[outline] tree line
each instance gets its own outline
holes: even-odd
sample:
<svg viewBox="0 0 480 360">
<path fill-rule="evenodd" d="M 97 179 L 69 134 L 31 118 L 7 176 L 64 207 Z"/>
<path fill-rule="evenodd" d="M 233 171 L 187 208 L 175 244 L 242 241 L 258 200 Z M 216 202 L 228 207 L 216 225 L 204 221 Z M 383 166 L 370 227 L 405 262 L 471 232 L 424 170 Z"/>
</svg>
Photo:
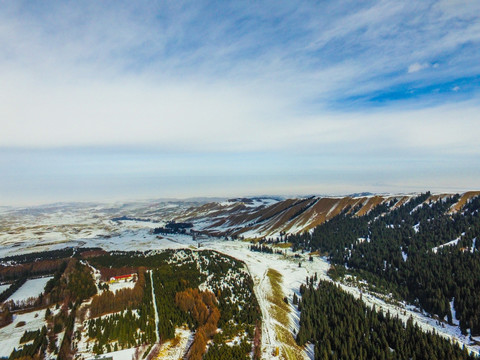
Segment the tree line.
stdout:
<svg viewBox="0 0 480 360">
<path fill-rule="evenodd" d="M 289 236 L 288 240 L 293 243 L 293 247 L 309 251 L 318 250 L 327 254 L 335 267 L 331 273 L 335 275 L 343 275 L 346 269 L 351 273 L 365 279 L 370 283 L 391 292 L 399 298 L 419 306 L 431 314 L 436 314 L 441 321 L 445 320 L 451 323 L 458 319 L 463 334 L 468 334 L 468 328 L 473 336 L 480 335 L 480 299 L 477 295 L 480 284 L 480 279 L 477 275 L 480 271 L 480 242 L 474 239 L 480 239 L 480 197 L 473 198 L 459 212 L 452 214 L 449 210 L 459 199 L 458 194 L 435 201 L 428 200 L 432 194 L 427 192 L 411 199 L 402 206 L 395 207 L 397 199 L 381 204 L 364 216 L 355 216 L 356 209 L 348 209 L 329 221 L 315 228 L 313 232 Z M 457 238 L 458 245 L 438 247 Z M 456 320 L 451 312 L 451 303 L 456 312 Z"/>
<path fill-rule="evenodd" d="M 373 309 L 365 305 L 363 301 L 356 299 L 336 285 L 327 281 L 320 281 L 316 287 L 312 277 L 309 284 L 300 286 L 301 299 L 298 306 L 301 310 L 300 319 L 300 327 L 296 339 L 298 344 L 304 346 L 308 341 L 314 344 L 315 359 L 433 359 L 476 359 L 467 350 L 434 333 L 422 331 L 413 321 L 411 317 L 405 324 L 396 316 Z"/>
</svg>

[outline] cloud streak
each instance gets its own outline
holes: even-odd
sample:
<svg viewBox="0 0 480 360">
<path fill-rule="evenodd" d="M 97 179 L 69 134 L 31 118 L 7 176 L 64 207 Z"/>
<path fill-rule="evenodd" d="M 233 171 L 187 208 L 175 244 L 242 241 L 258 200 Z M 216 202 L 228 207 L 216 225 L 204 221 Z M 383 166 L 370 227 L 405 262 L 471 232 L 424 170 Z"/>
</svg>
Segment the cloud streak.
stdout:
<svg viewBox="0 0 480 360">
<path fill-rule="evenodd" d="M 9 156 L 9 149 L 118 148 L 142 149 L 169 154 L 201 154 L 205 168 L 217 161 L 229 162 L 217 154 L 236 156 L 269 153 L 269 161 L 281 163 L 286 153 L 323 164 L 331 157 L 346 168 L 362 159 L 372 164 L 387 157 L 394 163 L 417 157 L 433 160 L 438 155 L 455 158 L 480 156 L 480 149 L 475 137 L 480 124 L 480 64 L 477 59 L 480 36 L 480 3 L 472 1 L 383 1 L 298 3 L 270 1 L 254 4 L 168 1 L 135 3 L 119 1 L 89 2 L 6 2 L 0 10 L 0 111 L 2 156 Z M 255 169 L 241 162 L 242 172 L 253 174 Z M 194 164 L 185 157 L 181 161 L 187 169 Z M 232 171 L 225 163 L 222 169 L 227 173 Z M 260 168 L 276 170 L 263 164 Z M 425 177 L 425 184 L 433 179 Z"/>
</svg>

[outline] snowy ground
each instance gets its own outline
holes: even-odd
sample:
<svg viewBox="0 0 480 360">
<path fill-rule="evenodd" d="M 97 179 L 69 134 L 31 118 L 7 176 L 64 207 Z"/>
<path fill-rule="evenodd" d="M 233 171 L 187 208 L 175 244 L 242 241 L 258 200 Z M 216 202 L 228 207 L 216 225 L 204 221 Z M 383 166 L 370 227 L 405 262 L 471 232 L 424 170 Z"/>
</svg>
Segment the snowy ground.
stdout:
<svg viewBox="0 0 480 360">
<path fill-rule="evenodd" d="M 13 294 L 6 301 L 12 300 L 16 303 L 25 301 L 30 298 L 35 298 L 39 296 L 43 291 L 47 282 L 54 277 L 41 277 L 43 278 L 32 279 L 28 280 Z"/>
<path fill-rule="evenodd" d="M 136 348 L 130 348 L 132 349 L 127 349 L 103 354 L 98 357 L 93 357 L 88 360 L 99 360 L 104 358 L 111 357 L 115 360 L 131 360 L 135 352 Z"/>
<path fill-rule="evenodd" d="M 107 238 L 83 239 L 85 246 L 92 247 L 100 247 L 107 251 L 119 250 L 124 251 L 139 251 L 170 249 L 183 248 L 187 246 L 196 246 L 197 242 L 192 240 L 191 235 L 186 235 L 176 234 L 158 237 L 150 232 L 150 230 L 143 229 L 141 230 L 127 230 L 117 235 Z"/>
<path fill-rule="evenodd" d="M 461 348 L 464 344 L 468 350 L 478 355 L 480 352 L 480 346 L 478 345 L 469 346 L 470 342 L 467 336 L 462 335 L 459 326 L 451 326 L 445 323 L 440 323 L 415 307 L 404 304 L 397 306 L 390 304 L 370 294 L 364 292 L 361 297 L 365 303 L 371 307 L 375 306 L 377 310 L 381 309 L 385 314 L 388 310 L 392 316 L 398 316 L 401 320 L 405 322 L 412 316 L 413 319 L 423 330 L 432 332 L 434 330 L 438 334 L 459 343 Z M 360 297 L 360 290 L 354 287 L 341 284 L 342 288 L 356 297 Z"/>
<path fill-rule="evenodd" d="M 4 210 L 0 219 L 0 258 L 26 253 L 60 249 L 70 246 L 83 246 L 87 243 L 103 245 L 106 250 L 118 248 L 115 244 L 118 240 L 124 250 L 137 250 L 137 243 L 142 249 L 148 246 L 145 240 L 150 241 L 156 237 L 150 233 L 153 228 L 165 225 L 165 219 L 170 220 L 189 207 L 199 203 L 179 202 L 174 203 L 164 202 L 138 202 L 125 204 L 61 204 L 27 208 L 9 208 Z M 112 220 L 123 216 L 128 220 Z M 140 243 L 128 242 L 128 239 L 137 241 Z"/>
<path fill-rule="evenodd" d="M 329 267 L 328 263 L 324 258 L 315 257 L 313 262 L 308 261 L 308 255 L 303 255 L 303 259 L 294 258 L 290 250 L 286 250 L 287 256 L 252 252 L 248 248 L 250 243 L 239 241 L 226 241 L 218 239 L 211 239 L 202 242 L 202 249 L 212 249 L 237 258 L 245 262 L 254 280 L 254 287 L 261 309 L 264 322 L 262 328 L 262 351 L 266 359 L 270 358 L 275 348 L 282 345 L 278 340 L 275 333 L 275 326 L 276 322 L 271 316 L 269 310 L 271 305 L 267 298 L 270 292 L 270 284 L 265 274 L 269 268 L 279 271 L 283 276 L 283 290 L 290 300 L 294 292 L 298 292 L 301 283 L 305 282 L 306 277 L 313 276 L 316 272 L 320 279 L 329 279 L 326 273 Z M 197 243 L 188 235 L 173 235 L 159 239 L 154 236 L 140 231 L 135 234 L 130 232 L 107 239 L 92 239 L 84 246 L 101 246 L 109 250 L 160 250 L 168 248 L 189 248 L 196 247 Z M 363 292 L 362 299 L 369 305 L 387 311 L 405 321 L 411 316 L 425 330 L 430 331 L 434 329 L 437 333 L 466 345 L 470 343 L 468 337 L 462 335 L 458 326 L 443 325 L 412 307 L 403 304 L 399 307 L 388 303 L 370 294 Z M 291 310 L 291 332 L 299 330 L 298 313 L 292 305 Z M 358 288 L 342 284 L 342 288 L 357 297 L 361 296 Z M 305 358 L 313 358 L 311 348 L 305 348 Z M 477 353 L 480 351 L 480 346 L 468 346 L 469 349 Z M 23 295 L 17 294 L 18 298 L 24 299 L 27 293 Z M 36 285 L 42 288 L 48 279 L 43 281 L 43 285 Z M 302 266 L 297 266 L 301 260 Z M 143 241 L 134 241 L 139 238 Z M 29 296 L 33 291 L 28 291 Z M 36 290 L 37 295 L 41 292 Z"/>
<path fill-rule="evenodd" d="M 115 292 L 122 289 L 130 289 L 134 287 L 135 286 L 135 282 L 131 281 L 120 281 L 122 282 L 109 283 L 109 290 L 113 292 Z"/>
<path fill-rule="evenodd" d="M 161 341 L 160 340 L 160 336 L 158 328 L 159 324 L 159 318 L 156 300 L 155 289 L 153 278 L 153 271 L 150 270 L 149 272 L 150 276 L 150 280 L 152 291 L 152 298 L 153 306 L 155 314 L 155 329 L 157 342 Z"/>
<path fill-rule="evenodd" d="M 252 252 L 248 249 L 249 243 L 237 241 L 214 241 L 203 244 L 203 247 L 213 249 L 235 257 L 243 261 L 247 264 L 255 283 L 255 290 L 262 312 L 263 319 L 262 350 L 267 358 L 274 358 L 269 356 L 275 348 L 281 345 L 276 338 L 273 324 L 275 323 L 268 311 L 270 305 L 267 299 L 270 289 L 269 282 L 265 280 L 268 268 L 275 269 L 283 275 L 283 282 L 284 292 L 290 299 L 294 292 L 298 292 L 300 284 L 305 282 L 306 277 L 310 277 L 317 273 L 319 279 L 332 281 L 326 273 L 330 265 L 324 258 L 315 257 L 313 262 L 302 260 L 302 267 L 298 267 L 299 259 L 293 258 L 291 252 L 287 250 L 287 257 L 280 255 Z M 371 294 L 363 292 L 362 299 L 368 305 L 385 312 L 389 311 L 392 316 L 398 315 L 405 323 L 411 315 L 418 325 L 426 331 L 433 331 L 460 344 L 465 346 L 476 354 L 480 354 L 480 345 L 469 346 L 470 342 L 468 336 L 462 335 L 458 326 L 439 323 L 434 319 L 412 307 L 405 304 L 398 306 L 387 303 Z M 342 288 L 356 297 L 360 298 L 360 290 L 353 286 L 341 284 Z M 298 313 L 292 306 L 291 320 L 292 328 L 298 332 Z M 313 352 L 307 347 L 305 351 L 305 357 L 313 359 Z"/>
<path fill-rule="evenodd" d="M 262 313 L 262 358 L 269 359 L 277 359 L 272 356 L 276 348 L 281 348 L 286 345 L 278 341 L 275 329 L 276 321 L 272 316 L 270 310 L 271 304 L 268 298 L 271 292 L 270 282 L 267 276 L 268 269 L 274 269 L 281 273 L 283 277 L 283 292 L 290 300 L 295 291 L 299 296 L 299 288 L 301 284 L 305 282 L 306 277 L 312 276 L 317 272 L 319 276 L 326 277 L 326 272 L 330 265 L 325 261 L 317 258 L 312 262 L 294 258 L 290 250 L 287 250 L 287 256 L 253 252 L 248 249 L 249 243 L 238 241 L 221 241 L 217 240 L 209 242 L 203 244 L 202 247 L 215 250 L 237 258 L 245 262 L 249 270 L 254 281 L 254 288 Z M 290 330 L 292 334 L 294 329 L 298 333 L 299 325 L 299 313 L 292 305 L 291 310 L 291 325 Z M 305 350 L 304 358 L 309 359 L 313 359 L 313 352 Z M 302 267 L 297 266 L 301 260 Z"/>
<path fill-rule="evenodd" d="M 0 294 L 2 293 L 10 287 L 10 284 L 3 284 L 5 285 L 0 285 Z"/>
<path fill-rule="evenodd" d="M 437 247 L 432 248 L 432 251 L 435 253 L 437 253 L 438 249 L 440 249 L 447 246 L 453 246 L 457 245 L 460 239 L 460 237 L 458 238 L 441 245 Z M 462 235 L 464 235 L 463 233 Z"/>
<path fill-rule="evenodd" d="M 14 348 L 18 348 L 19 342 L 22 336 L 25 331 L 33 331 L 40 330 L 45 324 L 45 310 L 41 310 L 23 314 L 15 315 L 12 323 L 0 329 L 0 357 L 8 357 Z M 26 323 L 22 326 L 16 327 L 23 322 Z"/>
<path fill-rule="evenodd" d="M 186 329 L 180 328 L 176 328 L 175 336 L 178 341 L 174 346 L 170 340 L 162 344 L 159 355 L 159 359 L 170 360 L 175 360 L 182 359 L 191 343 L 192 343 L 194 337 L 192 332 Z"/>
<path fill-rule="evenodd" d="M 14 212 L 6 212 L 0 220 L 0 257 L 36 251 L 59 249 L 68 246 L 75 246 L 101 247 L 108 251 L 113 250 L 136 251 L 189 248 L 196 248 L 199 243 L 187 235 L 177 235 L 157 236 L 152 233 L 151 228 L 164 225 L 165 216 L 152 210 L 151 206 L 123 208 L 119 214 L 118 208 L 92 205 L 80 209 L 64 207 L 55 208 L 46 213 L 42 210 L 37 212 L 31 209 Z M 266 274 L 269 268 L 277 270 L 283 275 L 283 292 L 291 299 L 293 292 L 298 292 L 300 284 L 305 282 L 306 277 L 312 276 L 317 272 L 319 279 L 329 279 L 326 274 L 330 264 L 324 259 L 315 256 L 313 263 L 307 260 L 307 255 L 301 260 L 295 258 L 289 249 L 286 256 L 252 252 L 248 249 L 249 243 L 238 241 L 227 241 L 216 239 L 201 239 L 201 248 L 209 248 L 235 257 L 245 262 L 254 281 L 254 287 L 261 309 L 264 323 L 262 329 L 263 334 L 262 350 L 265 358 L 270 358 L 275 348 L 281 346 L 275 334 L 275 320 L 271 317 L 268 296 L 270 292 L 270 284 Z M 364 292 L 362 298 L 369 305 L 398 316 L 405 321 L 411 316 L 425 330 L 433 330 L 462 344 L 470 344 L 469 339 L 461 334 L 458 326 L 441 325 L 435 320 L 404 304 L 397 306 L 389 304 L 373 295 Z M 8 356 L 25 330 L 38 330 L 43 322 L 43 314 L 39 323 L 29 322 L 19 330 L 14 328 L 17 318 L 14 323 L 0 330 L 0 355 Z M 24 300 L 30 296 L 37 296 L 41 293 L 48 278 L 28 280 L 11 298 Z M 137 218 L 146 213 L 151 221 L 127 220 L 114 221 L 110 219 L 120 214 Z M 298 330 L 298 312 L 292 305 L 291 310 L 291 331 Z M 360 292 L 355 286 L 341 285 L 345 290 L 357 297 L 361 296 Z M 181 341 L 179 347 L 186 345 L 192 334 L 180 332 Z M 313 359 L 312 345 L 305 348 L 305 358 Z M 20 332 L 18 338 L 6 336 L 6 330 Z M 162 211 L 179 211 L 176 206 L 162 208 Z M 127 356 L 130 360 L 131 354 L 127 351 L 123 351 L 114 356 Z M 478 353 L 480 346 L 468 347 Z M 17 316 L 32 317 L 31 313 Z M 175 353 L 176 346 L 168 349 Z M 298 267 L 299 260 L 303 266 Z"/>
</svg>

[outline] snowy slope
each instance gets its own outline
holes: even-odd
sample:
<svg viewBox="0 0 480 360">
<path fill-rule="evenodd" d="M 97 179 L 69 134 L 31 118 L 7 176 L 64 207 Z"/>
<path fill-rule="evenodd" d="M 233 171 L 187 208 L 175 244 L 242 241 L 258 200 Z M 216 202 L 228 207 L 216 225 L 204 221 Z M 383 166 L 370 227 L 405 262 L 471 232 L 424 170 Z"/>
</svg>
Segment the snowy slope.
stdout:
<svg viewBox="0 0 480 360">
<path fill-rule="evenodd" d="M 280 255 L 273 255 L 264 253 L 252 252 L 248 249 L 248 243 L 237 241 L 217 241 L 203 245 L 221 252 L 227 253 L 245 262 L 255 282 L 255 290 L 262 309 L 263 320 L 265 324 L 263 350 L 266 355 L 270 354 L 274 348 L 281 345 L 276 338 L 272 327 L 273 321 L 268 311 L 267 295 L 270 291 L 269 283 L 265 281 L 265 273 L 269 267 L 278 271 L 284 276 L 283 286 L 285 294 L 290 297 L 294 292 L 298 292 L 300 284 L 305 282 L 305 278 L 312 276 L 317 273 L 319 279 L 332 281 L 326 274 L 330 266 L 326 259 L 315 256 L 313 262 L 302 260 L 302 267 L 298 267 L 299 260 L 292 257 L 290 251 L 287 257 Z M 362 299 L 368 305 L 397 316 L 405 322 L 412 316 L 415 322 L 425 331 L 433 331 L 460 344 L 465 346 L 476 354 L 480 353 L 480 345 L 469 346 L 470 342 L 468 336 L 462 335 L 458 326 L 442 325 L 426 314 L 422 314 L 418 309 L 405 304 L 398 306 L 388 303 L 372 294 L 363 292 Z M 344 290 L 359 298 L 361 293 L 357 287 L 340 284 Z M 298 332 L 298 314 L 292 311 L 291 318 L 292 328 Z M 305 348 L 305 356 L 308 357 L 308 348 Z"/>
<path fill-rule="evenodd" d="M 195 248 L 200 242 L 202 247 L 216 250 L 244 261 L 255 282 L 255 291 L 260 304 L 264 321 L 262 351 L 267 359 L 275 348 L 282 345 L 275 332 L 276 323 L 269 311 L 271 305 L 268 299 L 271 288 L 266 274 L 269 269 L 275 269 L 283 275 L 283 293 L 290 298 L 307 276 L 317 275 L 322 279 L 329 279 L 326 275 L 329 265 L 327 261 L 316 256 L 312 263 L 303 258 L 301 267 L 288 249 L 287 256 L 253 253 L 248 249 L 249 243 L 241 241 L 225 241 L 218 238 L 199 237 L 195 240 L 189 235 L 175 235 L 157 236 L 152 233 L 152 227 L 163 226 L 168 220 L 192 221 L 195 230 L 217 235 L 234 234 L 247 237 L 276 236 L 280 231 L 297 232 L 310 228 L 333 217 L 348 206 L 362 206 L 359 211 L 365 212 L 384 201 L 390 201 L 394 196 L 365 197 L 286 199 L 255 200 L 235 199 L 230 201 L 207 203 L 146 203 L 110 205 L 60 206 L 47 209 L 8 209 L 0 220 L 0 257 L 34 251 L 58 249 L 67 246 L 101 247 L 107 250 L 158 250 L 172 248 Z M 394 306 L 368 293 L 363 293 L 362 299 L 371 306 L 396 314 L 405 321 L 411 315 L 424 330 L 433 330 L 462 344 L 469 344 L 469 339 L 461 334 L 458 326 L 438 325 L 435 320 L 404 304 Z M 36 279 L 26 282 L 28 291 L 20 289 L 11 297 L 24 300 L 26 296 L 39 295 L 47 280 Z M 291 332 L 298 331 L 298 312 L 291 307 Z M 359 297 L 361 293 L 355 286 L 341 285 L 345 290 Z M 10 329 L 10 325 L 0 331 L 0 349 L 6 340 L 4 329 Z M 312 358 L 312 348 L 305 347 L 305 358 Z M 408 201 L 409 196 L 397 197 L 399 205 Z M 480 346 L 468 347 L 478 353 Z M 126 216 L 125 220 L 112 219 Z M 408 259 L 405 252 L 404 260 Z"/>
<path fill-rule="evenodd" d="M 185 201 L 146 202 L 110 204 L 68 204 L 29 208 L 7 208 L 0 218 L 0 258 L 23 253 L 59 249 L 69 246 L 103 246 L 106 250 L 115 249 L 136 250 L 131 241 L 139 242 L 142 248 L 152 245 L 152 250 L 156 246 L 152 232 L 152 228 L 165 226 L 167 221 L 192 222 L 194 231 L 216 236 L 236 236 L 248 238 L 276 237 L 281 233 L 296 233 L 310 230 L 337 215 L 346 209 L 358 209 L 357 215 L 365 214 L 376 206 L 386 201 L 397 200 L 396 207 L 407 202 L 414 195 L 386 195 L 378 196 L 371 195 L 354 197 L 317 197 L 284 199 L 278 198 L 243 198 L 217 202 Z M 445 195 L 433 195 L 427 201 L 441 201 Z M 458 202 L 466 202 L 473 195 L 467 192 Z M 168 237 L 173 244 L 177 241 L 176 237 Z M 452 207 L 453 212 L 458 207 Z"/>
<path fill-rule="evenodd" d="M 39 330 L 46 324 L 44 319 L 45 317 L 45 310 L 32 312 L 23 314 L 15 315 L 12 323 L 0 329 L 0 357 L 8 357 L 15 346 L 18 348 L 20 339 L 25 331 L 34 331 Z M 23 322 L 26 323 L 22 326 L 17 326 Z"/>
<path fill-rule="evenodd" d="M 8 301 L 21 302 L 25 301 L 30 298 L 34 297 L 38 297 L 43 291 L 47 282 L 54 277 L 41 277 L 43 278 L 32 279 L 28 280 L 13 294 L 6 300 Z"/>
</svg>

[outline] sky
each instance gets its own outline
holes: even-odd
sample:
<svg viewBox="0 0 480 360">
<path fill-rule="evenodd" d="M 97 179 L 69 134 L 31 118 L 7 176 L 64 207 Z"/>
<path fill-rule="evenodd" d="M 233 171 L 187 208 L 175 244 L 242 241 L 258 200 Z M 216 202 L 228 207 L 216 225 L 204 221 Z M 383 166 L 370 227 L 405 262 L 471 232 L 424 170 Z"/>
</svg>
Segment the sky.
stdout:
<svg viewBox="0 0 480 360">
<path fill-rule="evenodd" d="M 480 0 L 408 1 L 191 1 L 0 1 L 0 205 L 22 205 L 70 201 L 108 201 L 165 198 L 327 194 L 338 195 L 362 191 L 404 193 L 421 191 L 452 192 L 480 189 Z"/>
</svg>

